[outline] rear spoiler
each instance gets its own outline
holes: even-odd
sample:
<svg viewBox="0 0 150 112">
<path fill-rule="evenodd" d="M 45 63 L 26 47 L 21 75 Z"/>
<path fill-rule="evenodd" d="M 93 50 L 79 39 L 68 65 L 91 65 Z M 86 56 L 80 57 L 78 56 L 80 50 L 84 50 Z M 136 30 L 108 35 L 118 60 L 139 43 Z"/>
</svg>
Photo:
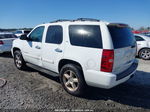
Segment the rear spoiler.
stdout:
<svg viewBox="0 0 150 112">
<path fill-rule="evenodd" d="M 121 27 L 129 27 L 129 25 L 128 24 L 116 23 L 112 23 L 108 24 L 108 26 Z"/>
</svg>

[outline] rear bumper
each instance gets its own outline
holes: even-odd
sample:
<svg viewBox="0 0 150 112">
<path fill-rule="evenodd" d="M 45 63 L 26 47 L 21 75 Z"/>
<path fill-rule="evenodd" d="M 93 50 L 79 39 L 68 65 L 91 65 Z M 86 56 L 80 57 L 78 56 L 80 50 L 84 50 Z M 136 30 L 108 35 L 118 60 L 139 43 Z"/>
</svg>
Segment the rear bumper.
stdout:
<svg viewBox="0 0 150 112">
<path fill-rule="evenodd" d="M 132 74 L 133 71 L 137 69 L 138 65 L 138 63 L 136 62 L 134 63 L 130 66 L 131 67 L 121 73 L 115 75 L 117 76 L 116 79 L 117 81 L 121 79 L 122 79 L 130 74 Z"/>
<path fill-rule="evenodd" d="M 108 89 L 118 85 L 126 81 L 132 77 L 135 73 L 138 66 L 138 61 L 136 60 L 130 67 L 130 68 L 123 72 L 119 74 L 108 73 L 104 72 L 89 70 L 88 69 L 85 75 L 85 79 L 87 84 L 88 85 L 96 87 Z"/>
<path fill-rule="evenodd" d="M 12 46 L 11 51 L 11 53 L 14 58 L 13 48 Z"/>
<path fill-rule="evenodd" d="M 0 53 L 2 53 L 4 52 L 0 50 Z"/>
<path fill-rule="evenodd" d="M 6 52 L 10 52 L 11 50 L 11 46 L 0 46 L 0 53 Z"/>
</svg>

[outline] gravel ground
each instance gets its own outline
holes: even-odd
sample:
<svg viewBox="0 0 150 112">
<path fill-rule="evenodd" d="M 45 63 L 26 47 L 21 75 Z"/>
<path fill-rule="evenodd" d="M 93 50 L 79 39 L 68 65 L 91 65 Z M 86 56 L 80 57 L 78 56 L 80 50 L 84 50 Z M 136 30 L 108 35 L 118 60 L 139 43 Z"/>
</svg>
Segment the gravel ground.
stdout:
<svg viewBox="0 0 150 112">
<path fill-rule="evenodd" d="M 7 80 L 7 84 L 2 88 L 0 88 L 0 110 L 5 110 L 10 109 L 15 111 L 20 110 L 24 110 L 26 109 L 30 111 L 36 111 L 40 109 L 42 111 L 98 111 L 105 111 L 110 112 L 115 111 L 122 112 L 126 111 L 133 112 L 150 111 L 150 61 L 139 60 L 139 65 L 137 73 L 134 77 L 125 83 L 109 90 L 94 88 L 90 87 L 87 93 L 84 97 L 75 97 L 68 94 L 64 91 L 59 82 L 59 79 L 37 71 L 32 69 L 29 69 L 25 71 L 18 71 L 14 65 L 13 60 L 10 54 L 4 54 L 0 56 L 0 78 L 4 78 Z"/>
</svg>

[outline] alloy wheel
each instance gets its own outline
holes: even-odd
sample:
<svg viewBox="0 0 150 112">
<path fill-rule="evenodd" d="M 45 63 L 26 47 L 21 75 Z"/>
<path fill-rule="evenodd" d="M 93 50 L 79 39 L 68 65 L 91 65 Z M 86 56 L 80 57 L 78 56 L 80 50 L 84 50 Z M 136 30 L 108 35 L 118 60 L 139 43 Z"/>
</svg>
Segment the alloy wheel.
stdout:
<svg viewBox="0 0 150 112">
<path fill-rule="evenodd" d="M 20 68 L 22 66 L 21 55 L 20 54 L 16 54 L 15 57 L 15 62 L 17 67 Z"/>
<path fill-rule="evenodd" d="M 73 92 L 77 90 L 79 85 L 79 80 L 76 75 L 72 70 L 66 70 L 68 71 L 64 72 L 63 77 L 63 82 L 65 86 L 68 90 Z"/>
<path fill-rule="evenodd" d="M 142 50 L 141 54 L 141 58 L 146 59 L 150 59 L 150 50 L 149 49 L 146 49 Z"/>
</svg>

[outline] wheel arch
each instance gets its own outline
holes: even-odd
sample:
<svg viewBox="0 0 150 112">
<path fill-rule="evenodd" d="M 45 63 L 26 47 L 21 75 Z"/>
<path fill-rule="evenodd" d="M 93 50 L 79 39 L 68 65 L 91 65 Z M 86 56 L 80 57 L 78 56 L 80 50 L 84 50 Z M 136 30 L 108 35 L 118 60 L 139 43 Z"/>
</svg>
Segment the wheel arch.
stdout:
<svg viewBox="0 0 150 112">
<path fill-rule="evenodd" d="M 83 69 L 80 63 L 76 61 L 68 59 L 61 59 L 58 64 L 58 71 L 59 73 L 61 69 L 64 65 L 69 64 L 74 64 L 80 67 L 83 73 Z"/>
<path fill-rule="evenodd" d="M 14 47 L 12 50 L 12 56 L 14 56 L 14 52 L 17 50 L 21 51 L 18 47 Z"/>
<path fill-rule="evenodd" d="M 145 60 L 149 60 L 150 58 L 150 57 L 146 58 L 143 58 L 140 54 L 141 51 L 145 49 L 150 50 L 150 48 L 149 47 L 145 47 L 141 49 L 140 49 L 138 53 L 138 57 Z"/>
<path fill-rule="evenodd" d="M 14 47 L 13 49 L 13 53 L 17 50 L 21 51 L 18 47 Z"/>
<path fill-rule="evenodd" d="M 68 64 L 73 64 L 79 66 L 80 69 L 82 73 L 82 76 L 85 82 L 86 82 L 85 79 L 82 65 L 78 62 L 70 59 L 61 59 L 58 64 L 58 72 L 60 73 L 61 68 L 65 65 Z"/>
<path fill-rule="evenodd" d="M 141 48 L 138 52 L 138 57 L 140 52 L 140 51 L 144 49 L 150 49 L 149 47 L 145 47 Z"/>
</svg>

